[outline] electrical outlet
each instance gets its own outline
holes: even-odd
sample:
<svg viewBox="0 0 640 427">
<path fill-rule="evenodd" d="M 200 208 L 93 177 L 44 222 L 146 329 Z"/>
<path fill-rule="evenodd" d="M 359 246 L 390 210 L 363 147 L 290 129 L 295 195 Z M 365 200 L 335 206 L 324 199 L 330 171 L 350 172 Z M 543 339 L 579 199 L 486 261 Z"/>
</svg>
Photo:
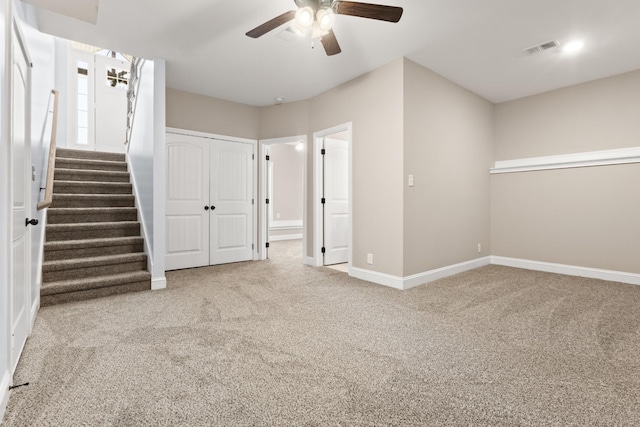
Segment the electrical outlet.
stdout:
<svg viewBox="0 0 640 427">
<path fill-rule="evenodd" d="M 478 243 L 477 248 L 478 253 L 481 253 L 482 250 L 481 245 L 482 244 Z"/>
<path fill-rule="evenodd" d="M 367 264 L 373 264 L 373 254 L 367 254 Z"/>
</svg>

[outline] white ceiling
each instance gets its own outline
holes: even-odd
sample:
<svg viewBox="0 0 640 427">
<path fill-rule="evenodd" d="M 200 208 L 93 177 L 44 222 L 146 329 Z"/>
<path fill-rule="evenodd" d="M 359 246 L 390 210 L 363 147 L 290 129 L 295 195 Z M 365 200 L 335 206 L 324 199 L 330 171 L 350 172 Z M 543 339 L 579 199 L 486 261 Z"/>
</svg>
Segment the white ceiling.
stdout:
<svg viewBox="0 0 640 427">
<path fill-rule="evenodd" d="M 640 69 L 640 0 L 369 0 L 367 1 L 404 7 L 404 15 L 398 24 L 338 15 L 334 30 L 342 49 L 342 54 L 327 58 L 320 43 L 311 49 L 310 42 L 303 40 L 286 41 L 279 35 L 281 28 L 256 40 L 245 36 L 246 31 L 296 6 L 293 0 L 101 0 L 96 25 L 47 10 L 39 10 L 38 14 L 42 31 L 58 36 L 147 58 L 164 58 L 167 62 L 167 86 L 255 106 L 271 105 L 278 96 L 287 102 L 309 98 L 396 59 L 404 56 L 434 71 L 493 102 L 501 102 L 630 71 Z M 524 54 L 523 49 L 555 39 L 563 43 L 578 38 L 584 40 L 585 48 L 577 54 L 567 55 L 559 48 L 532 55 Z M 79 0 L 58 0 L 56 4 L 67 1 L 71 10 Z"/>
</svg>

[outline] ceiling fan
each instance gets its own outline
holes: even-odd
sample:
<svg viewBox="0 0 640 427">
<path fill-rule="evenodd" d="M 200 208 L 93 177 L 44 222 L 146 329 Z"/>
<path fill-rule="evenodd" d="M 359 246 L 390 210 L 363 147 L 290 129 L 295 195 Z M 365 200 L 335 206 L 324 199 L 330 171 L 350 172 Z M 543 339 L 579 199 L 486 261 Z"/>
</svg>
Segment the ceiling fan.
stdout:
<svg viewBox="0 0 640 427">
<path fill-rule="evenodd" d="M 341 49 L 332 29 L 336 15 L 347 15 L 396 23 L 400 20 L 404 8 L 392 6 L 337 0 L 294 0 L 298 9 L 286 12 L 262 24 L 246 33 L 248 37 L 257 38 L 290 21 L 295 21 L 292 25 L 293 30 L 299 34 L 313 39 L 320 38 L 326 54 L 330 56 L 340 53 Z"/>
</svg>

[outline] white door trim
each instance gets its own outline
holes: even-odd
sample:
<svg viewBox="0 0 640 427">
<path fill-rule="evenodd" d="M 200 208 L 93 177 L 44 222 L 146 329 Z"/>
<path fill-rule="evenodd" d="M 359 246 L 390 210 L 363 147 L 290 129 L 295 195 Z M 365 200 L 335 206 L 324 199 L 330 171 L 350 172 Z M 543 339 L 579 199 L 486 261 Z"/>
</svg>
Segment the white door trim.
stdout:
<svg viewBox="0 0 640 427">
<path fill-rule="evenodd" d="M 258 141 L 253 139 L 229 136 L 176 128 L 170 127 L 166 127 L 166 133 L 199 137 L 203 138 L 223 140 L 233 142 L 238 142 L 252 144 L 254 156 L 253 167 L 253 179 L 252 188 L 254 199 L 257 197 L 258 179 L 258 170 L 257 168 L 258 162 L 255 156 L 257 156 L 257 147 Z M 253 260 L 259 260 L 258 246 L 258 203 L 253 203 L 253 233 L 252 238 L 255 246 L 253 252 Z"/>
<path fill-rule="evenodd" d="M 352 150 L 352 121 L 313 133 L 313 161 L 314 173 L 313 184 L 314 240 L 314 248 L 313 257 L 315 266 L 323 266 L 323 255 L 321 251 L 323 236 L 323 226 L 322 222 L 323 216 L 321 199 L 322 191 L 323 174 L 321 148 L 322 150 L 322 139 L 333 134 L 346 131 L 348 134 L 348 179 L 349 201 L 349 209 L 348 256 L 348 263 L 349 275 L 351 275 L 353 246 L 353 207 Z"/>
<path fill-rule="evenodd" d="M 259 141 L 260 175 L 259 211 L 261 232 L 258 244 L 259 248 L 259 259 L 263 260 L 267 258 L 267 253 L 265 245 L 268 239 L 266 195 L 267 193 L 267 173 L 266 150 L 267 146 L 271 145 L 301 141 L 304 145 L 303 178 L 303 218 L 302 222 L 303 254 L 303 261 L 306 257 L 307 239 L 307 235 L 306 226 L 308 193 L 307 186 L 307 157 L 306 153 L 308 152 L 307 135 L 299 135 L 295 136 L 267 139 Z"/>
</svg>

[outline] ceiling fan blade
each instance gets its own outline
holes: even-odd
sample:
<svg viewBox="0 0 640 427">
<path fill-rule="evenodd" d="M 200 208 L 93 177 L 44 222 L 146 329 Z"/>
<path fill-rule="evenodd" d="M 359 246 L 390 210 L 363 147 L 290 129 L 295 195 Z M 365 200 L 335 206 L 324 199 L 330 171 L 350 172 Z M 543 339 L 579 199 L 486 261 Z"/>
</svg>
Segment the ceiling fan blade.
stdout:
<svg viewBox="0 0 640 427">
<path fill-rule="evenodd" d="M 332 7 L 335 13 L 338 14 L 354 16 L 391 22 L 398 22 L 403 14 L 403 8 L 392 6 L 338 0 L 333 2 Z"/>
<path fill-rule="evenodd" d="M 334 30 L 329 30 L 329 32 L 321 37 L 321 41 L 327 55 L 330 56 L 335 55 L 341 52 L 341 49 L 333 31 Z"/>
<path fill-rule="evenodd" d="M 257 38 L 288 22 L 295 18 L 296 11 L 292 10 L 280 15 L 262 24 L 246 33 L 246 35 L 253 38 Z"/>
</svg>

